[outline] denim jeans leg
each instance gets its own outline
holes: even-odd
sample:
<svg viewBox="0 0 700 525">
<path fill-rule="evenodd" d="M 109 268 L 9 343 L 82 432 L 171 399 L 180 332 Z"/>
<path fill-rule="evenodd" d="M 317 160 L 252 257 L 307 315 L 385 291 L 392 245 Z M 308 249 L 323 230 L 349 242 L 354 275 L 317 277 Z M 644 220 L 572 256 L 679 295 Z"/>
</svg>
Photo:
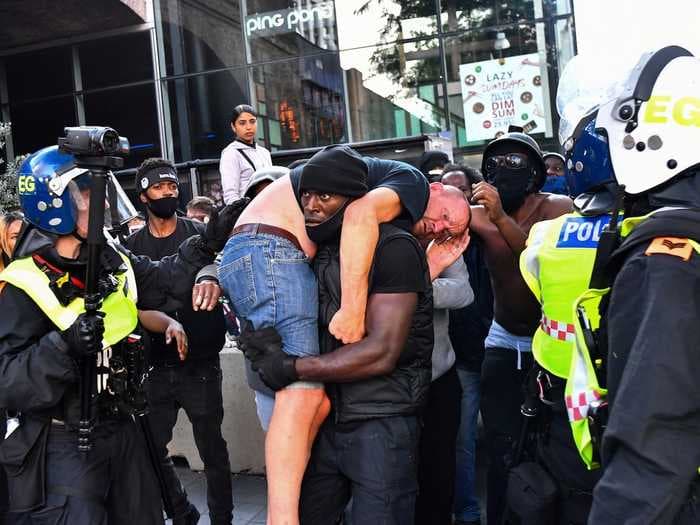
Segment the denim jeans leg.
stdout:
<svg viewBox="0 0 700 525">
<path fill-rule="evenodd" d="M 454 511 L 456 519 L 462 521 L 478 521 L 480 517 L 480 510 L 478 498 L 476 492 L 476 448 L 478 417 L 480 401 L 480 372 L 473 372 L 465 369 L 457 368 L 462 390 L 461 420 L 457 440 L 457 468 L 455 484 L 455 500 Z"/>
<path fill-rule="evenodd" d="M 318 297 L 317 282 L 306 255 L 287 239 L 269 234 L 239 234 L 231 237 L 226 245 L 219 270 L 219 279 L 239 318 L 250 322 L 255 329 L 272 326 L 278 331 L 283 343 L 283 350 L 290 355 L 306 356 L 319 354 L 317 321 L 318 317 Z M 259 419 L 265 428 L 271 416 L 271 403 L 257 403 Z"/>
</svg>

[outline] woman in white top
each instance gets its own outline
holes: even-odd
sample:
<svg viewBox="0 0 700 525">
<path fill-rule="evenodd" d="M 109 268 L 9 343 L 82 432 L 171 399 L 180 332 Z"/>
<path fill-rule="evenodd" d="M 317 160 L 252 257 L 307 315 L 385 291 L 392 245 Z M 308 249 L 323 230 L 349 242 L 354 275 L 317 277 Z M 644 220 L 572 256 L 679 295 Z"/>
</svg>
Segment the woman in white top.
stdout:
<svg viewBox="0 0 700 525">
<path fill-rule="evenodd" d="M 235 138 L 222 152 L 219 167 L 221 177 L 224 203 L 228 204 L 241 198 L 254 171 L 261 168 L 272 166 L 270 152 L 260 145 L 256 145 L 255 140 L 257 129 L 257 114 L 251 105 L 242 104 L 235 107 L 232 114 L 231 125 Z"/>
</svg>

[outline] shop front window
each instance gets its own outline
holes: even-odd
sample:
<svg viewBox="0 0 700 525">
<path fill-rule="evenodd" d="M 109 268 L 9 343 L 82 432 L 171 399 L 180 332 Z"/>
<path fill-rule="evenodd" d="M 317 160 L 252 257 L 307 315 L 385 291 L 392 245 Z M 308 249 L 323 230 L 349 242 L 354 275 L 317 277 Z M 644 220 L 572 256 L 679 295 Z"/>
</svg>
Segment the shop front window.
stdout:
<svg viewBox="0 0 700 525">
<path fill-rule="evenodd" d="M 90 125 L 99 125 L 112 127 L 121 135 L 129 139 L 131 151 L 125 162 L 125 167 L 137 167 L 145 158 L 161 156 L 161 150 L 158 129 L 155 92 L 153 83 L 112 89 L 84 94 L 86 122 Z"/>
<path fill-rule="evenodd" d="M 168 81 L 164 87 L 164 96 L 168 104 L 173 141 L 175 161 L 180 162 L 196 159 L 209 159 L 219 157 L 222 149 L 234 139 L 230 126 L 230 121 L 233 108 L 237 105 L 249 102 L 246 90 L 246 74 L 244 68 L 234 70 L 196 76 Z"/>
<path fill-rule="evenodd" d="M 337 53 L 332 53 L 311 57 L 303 57 L 296 60 L 276 62 L 251 68 L 251 76 L 256 87 L 257 103 L 260 114 L 258 127 L 259 135 L 265 138 L 265 142 L 272 150 L 283 149 L 293 149 L 326 145 L 347 141 L 342 72 Z"/>
<path fill-rule="evenodd" d="M 345 71 L 348 94 L 348 102 L 353 140 L 360 141 L 400 137 L 434 132 L 445 129 L 446 122 L 443 104 L 439 45 L 436 38 L 415 42 L 394 44 L 340 52 L 341 65 Z"/>
<path fill-rule="evenodd" d="M 338 46 L 336 27 L 336 3 L 332 0 L 246 0 L 244 28 L 251 63 L 320 53 L 337 50 Z"/>
<path fill-rule="evenodd" d="M 160 0 L 160 17 L 162 25 L 162 50 L 165 61 L 164 74 L 168 76 L 199 72 L 243 65 L 246 61 L 241 20 L 241 6 L 239 0 Z"/>
</svg>

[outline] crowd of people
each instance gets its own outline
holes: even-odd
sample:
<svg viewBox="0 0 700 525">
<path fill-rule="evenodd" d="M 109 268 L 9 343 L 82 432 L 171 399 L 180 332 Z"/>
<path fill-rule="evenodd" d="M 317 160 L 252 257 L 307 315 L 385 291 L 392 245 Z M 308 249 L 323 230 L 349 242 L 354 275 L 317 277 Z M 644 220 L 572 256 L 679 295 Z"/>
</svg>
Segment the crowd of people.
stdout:
<svg viewBox="0 0 700 525">
<path fill-rule="evenodd" d="M 236 139 L 222 153 L 220 169 L 225 208 L 202 196 L 191 200 L 180 215 L 180 186 L 175 165 L 168 159 L 147 159 L 134 178 L 144 216 L 129 223 L 129 235 L 94 244 L 94 177 L 74 156 L 54 146 L 36 152 L 21 164 L 20 210 L 0 219 L 0 405 L 3 411 L 0 451 L 0 523 L 163 524 L 164 514 L 176 525 L 196 524 L 201 517 L 177 477 L 167 449 L 180 408 L 187 414 L 206 475 L 209 522 L 230 525 L 234 513 L 229 458 L 221 427 L 225 406 L 219 353 L 229 332 L 237 335 L 265 439 L 268 524 L 527 525 L 700 523 L 700 372 L 697 291 L 700 280 L 700 162 L 689 145 L 695 140 L 700 61 L 674 45 L 644 56 L 620 89 L 587 91 L 574 59 L 562 76 L 558 101 L 562 154 L 542 151 L 537 141 L 519 129 L 503 134 L 485 146 L 480 169 L 453 163 L 441 152 L 427 152 L 416 165 L 361 155 L 348 145 L 331 145 L 288 167 L 273 166 L 268 151 L 255 143 L 257 114 L 250 105 L 237 105 L 230 120 Z M 487 472 L 485 501 L 477 494 L 475 465 L 480 413 Z"/>
</svg>

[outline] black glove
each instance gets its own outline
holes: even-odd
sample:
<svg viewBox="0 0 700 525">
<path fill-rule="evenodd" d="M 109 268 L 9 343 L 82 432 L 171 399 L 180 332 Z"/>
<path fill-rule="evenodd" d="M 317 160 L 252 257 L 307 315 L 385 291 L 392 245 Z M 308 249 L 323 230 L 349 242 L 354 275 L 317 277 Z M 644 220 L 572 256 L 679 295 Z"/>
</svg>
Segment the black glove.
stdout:
<svg viewBox="0 0 700 525">
<path fill-rule="evenodd" d="M 68 353 L 74 358 L 79 359 L 89 355 L 94 354 L 102 350 L 102 343 L 104 332 L 104 313 L 99 311 L 95 314 L 81 313 L 71 326 L 61 333 L 61 336 L 68 346 Z"/>
<path fill-rule="evenodd" d="M 282 342 L 281 338 L 275 329 L 271 327 L 255 330 L 248 321 L 242 321 L 241 332 L 237 344 L 244 354 L 251 362 L 253 370 L 258 372 L 263 382 L 274 391 L 279 390 L 300 379 L 295 368 L 296 356 L 287 355 L 282 349 Z"/>
<path fill-rule="evenodd" d="M 217 252 L 221 251 L 224 247 L 231 233 L 238 218 L 250 201 L 250 198 L 242 198 L 224 207 L 221 211 L 213 210 L 203 236 L 207 245 L 212 251 Z"/>
</svg>

